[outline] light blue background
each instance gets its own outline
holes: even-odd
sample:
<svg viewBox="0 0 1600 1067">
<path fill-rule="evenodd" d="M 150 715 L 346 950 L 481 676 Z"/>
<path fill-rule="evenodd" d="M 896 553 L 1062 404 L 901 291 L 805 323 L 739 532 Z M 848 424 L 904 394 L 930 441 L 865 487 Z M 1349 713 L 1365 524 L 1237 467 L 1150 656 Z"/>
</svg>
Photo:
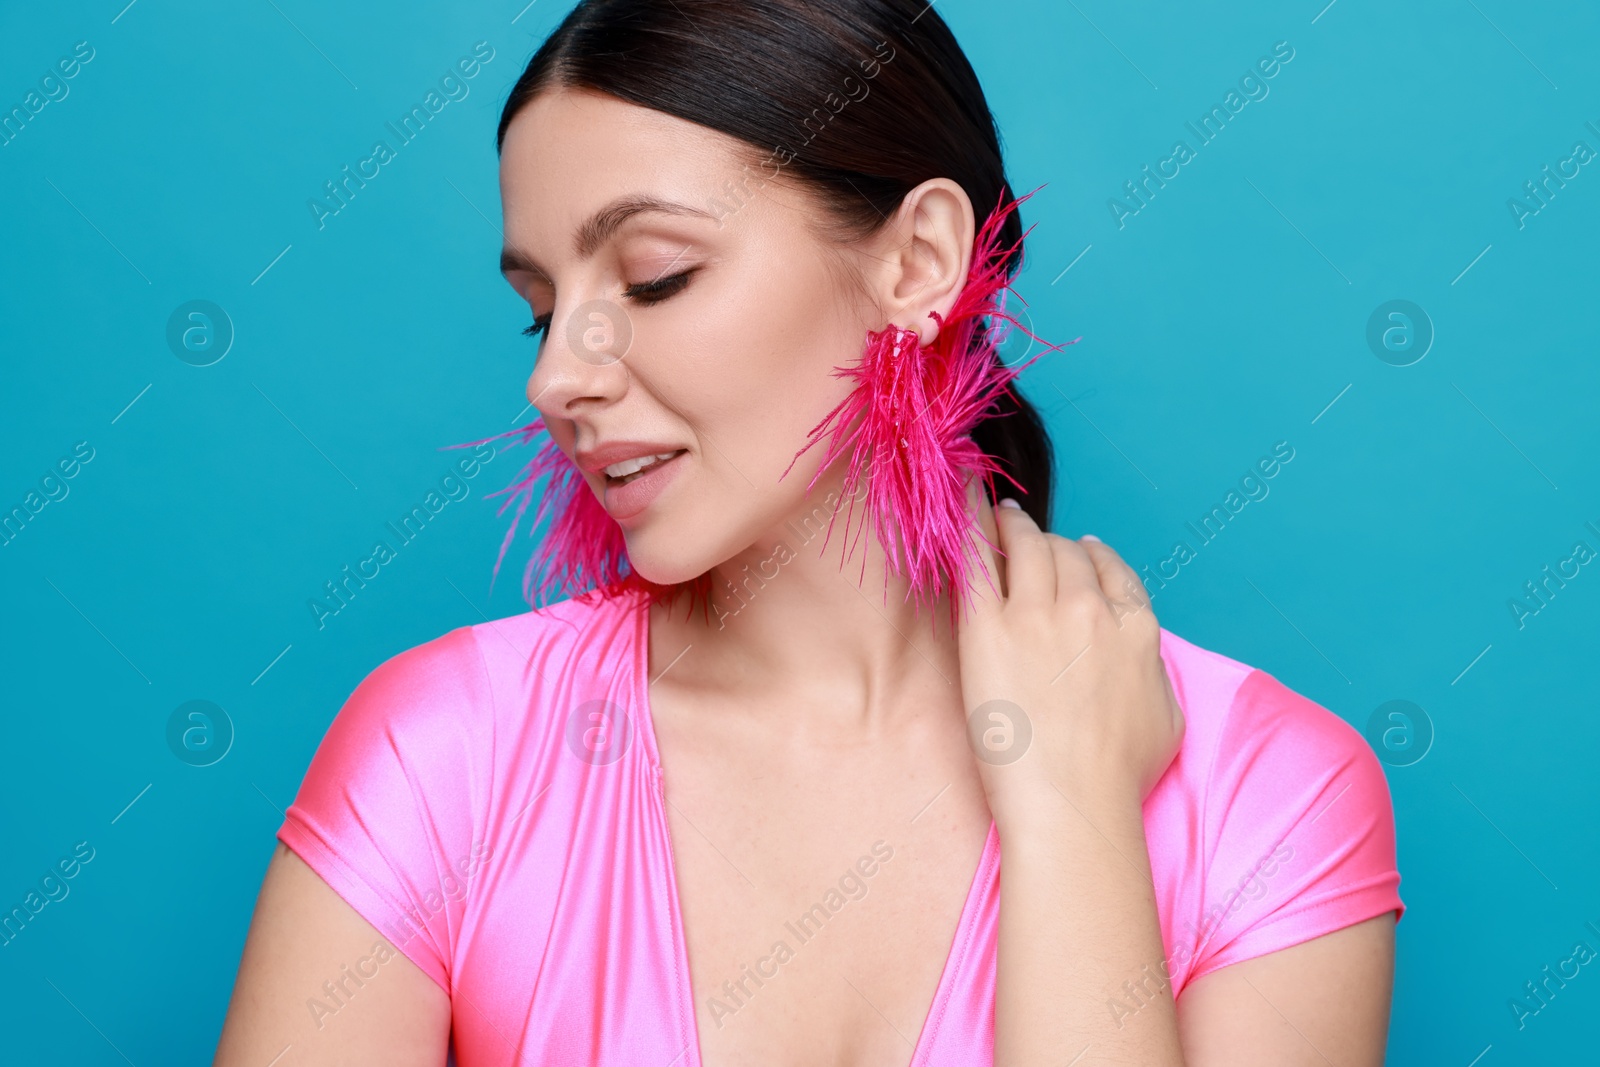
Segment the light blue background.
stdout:
<svg viewBox="0 0 1600 1067">
<path fill-rule="evenodd" d="M 1593 1061 L 1600 1016 L 1600 967 L 1589 966 L 1519 1032 L 1507 1002 L 1599 926 L 1594 660 L 1600 606 L 1600 566 L 1588 565 L 1520 628 L 1507 603 L 1580 540 L 1600 551 L 1596 352 L 1600 163 L 1590 163 L 1520 229 L 1506 203 L 1579 140 L 1600 147 L 1600 17 L 1592 5 L 1470 0 L 1416 4 L 1023 2 L 941 2 L 999 116 L 1015 189 L 1049 183 L 1029 204 L 1029 265 L 1018 286 L 1045 338 L 1084 340 L 1030 369 L 1023 386 L 1047 411 L 1062 471 L 1056 530 L 1100 535 L 1137 566 L 1154 565 L 1279 440 L 1295 458 L 1155 599 L 1163 624 L 1193 641 L 1266 669 L 1358 726 L 1394 698 L 1422 707 L 1436 735 L 1420 762 L 1390 766 L 1404 898 L 1390 1062 L 1463 1066 Z M 525 422 L 526 310 L 499 278 L 494 127 L 506 90 L 567 5 L 469 2 L 339 10 L 301 0 L 112 3 L 8 4 L 0 13 L 0 107 L 9 110 L 81 39 L 95 56 L 0 154 L 3 374 L 0 506 L 9 511 L 81 440 L 95 456 L 0 554 L 6 609 L 0 910 L 9 910 L 80 839 L 96 850 L 70 887 L 0 953 L 1 1061 L 89 1064 L 209 1063 L 273 835 L 327 724 L 356 683 L 383 659 L 454 627 L 525 610 L 517 585 L 530 542 L 520 538 L 491 597 L 488 574 L 506 524 L 484 495 L 510 481 L 526 450 L 501 455 L 321 631 L 306 603 L 435 486 L 458 454 L 437 449 Z M 496 58 L 321 231 L 305 205 L 481 39 Z M 180 362 L 164 339 L 172 310 L 194 298 L 220 304 L 237 332 L 227 357 L 207 368 Z M 237 733 L 222 761 L 199 769 L 175 759 L 164 734 L 174 708 L 196 698 L 221 705 Z M 1366 345 L 1367 318 L 1391 298 L 1422 307 L 1437 335 L 1419 363 L 1392 367 Z M 1199 147 L 1184 122 L 1199 119 L 1279 40 L 1295 55 L 1212 143 Z M 1182 137 L 1197 156 L 1120 229 L 1106 203 Z"/>
</svg>

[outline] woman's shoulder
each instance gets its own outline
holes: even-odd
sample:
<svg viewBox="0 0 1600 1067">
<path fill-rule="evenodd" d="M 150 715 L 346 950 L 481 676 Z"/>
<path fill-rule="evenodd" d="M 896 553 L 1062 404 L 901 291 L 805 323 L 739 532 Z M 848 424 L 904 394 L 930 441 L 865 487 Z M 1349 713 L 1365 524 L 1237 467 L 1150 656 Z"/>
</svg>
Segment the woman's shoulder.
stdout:
<svg viewBox="0 0 1600 1067">
<path fill-rule="evenodd" d="M 1359 731 L 1332 710 L 1283 684 L 1268 672 L 1162 631 L 1161 652 L 1175 693 L 1185 714 L 1186 732 L 1180 752 L 1148 800 L 1146 824 L 1153 871 L 1167 904 L 1164 931 L 1181 984 L 1225 965 L 1282 948 L 1389 911 L 1402 913 L 1392 804 L 1383 767 Z"/>
<path fill-rule="evenodd" d="M 537 708 L 540 702 L 529 700 L 539 689 L 574 684 L 587 667 L 590 673 L 608 663 L 634 635 L 630 598 L 591 593 L 513 615 L 456 627 L 395 653 L 370 670 L 346 700 L 334 723 L 339 733 L 386 736 L 408 748 L 429 749 L 446 736 L 461 738 L 481 732 L 486 740 L 498 709 Z"/>
<path fill-rule="evenodd" d="M 1381 768 L 1362 735 L 1339 714 L 1286 685 L 1268 671 L 1195 644 L 1165 629 L 1161 630 L 1161 655 L 1186 721 L 1185 752 L 1194 771 L 1195 756 L 1202 757 L 1207 776 L 1249 771 L 1249 761 L 1267 755 L 1284 771 L 1319 772 L 1366 762 L 1381 775 Z"/>
<path fill-rule="evenodd" d="M 438 705 L 463 699 L 481 703 L 491 696 L 479 683 L 488 679 L 496 685 L 532 667 L 535 676 L 544 662 L 575 656 L 588 657 L 612 655 L 635 638 L 634 600 L 626 595 L 607 595 L 591 592 L 517 614 L 459 626 L 397 652 L 373 669 L 361 685 L 389 688 L 407 705 Z"/>
<path fill-rule="evenodd" d="M 328 724 L 278 835 L 376 925 L 399 923 L 403 903 L 419 899 L 440 862 L 452 863 L 475 847 L 492 843 L 498 810 L 512 803 L 519 810 L 528 803 L 516 790 L 548 780 L 538 765 L 562 751 L 558 741 L 570 695 L 596 686 L 597 679 L 626 678 L 611 659 L 631 636 L 628 598 L 581 597 L 511 616 L 457 627 L 387 657 L 361 679 Z M 439 977 L 449 930 L 440 929 L 430 972 Z"/>
<path fill-rule="evenodd" d="M 623 657 L 631 655 L 640 636 L 642 602 L 640 596 L 623 586 L 608 586 L 522 613 L 466 627 L 476 643 L 486 671 L 497 685 L 515 688 L 525 693 L 548 687 L 570 688 L 576 684 L 581 688 L 594 675 L 614 676 Z"/>
<path fill-rule="evenodd" d="M 1180 752 L 1161 783 L 1167 802 L 1182 806 L 1214 845 L 1229 838 L 1281 835 L 1292 826 L 1316 822 L 1351 829 L 1363 824 L 1387 824 L 1392 840 L 1392 808 L 1384 768 L 1361 733 L 1335 711 L 1288 686 L 1267 671 L 1161 631 L 1161 654 L 1187 726 Z"/>
</svg>

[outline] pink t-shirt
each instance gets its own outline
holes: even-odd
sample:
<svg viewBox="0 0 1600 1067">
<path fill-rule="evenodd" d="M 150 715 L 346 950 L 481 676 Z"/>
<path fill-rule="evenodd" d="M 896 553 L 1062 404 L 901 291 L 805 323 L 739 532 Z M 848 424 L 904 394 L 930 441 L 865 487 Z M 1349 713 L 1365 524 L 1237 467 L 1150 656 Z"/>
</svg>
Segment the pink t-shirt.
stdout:
<svg viewBox="0 0 1600 1067">
<path fill-rule="evenodd" d="M 504 619 L 459 628 L 384 661 L 359 684 L 330 725 L 277 836 L 447 992 L 453 1004 L 452 1051 L 459 1067 L 543 1063 L 654 1064 L 660 1067 L 699 1067 L 699 1046 L 660 767 L 647 696 L 648 610 L 644 594 L 590 595 Z M 1342 719 L 1260 671 L 1161 631 L 1161 653 L 1188 725 L 1180 753 L 1144 804 L 1144 820 L 1167 961 L 1144 977 L 1147 995 L 1169 971 L 1174 996 L 1198 976 L 1391 911 L 1401 914 L 1391 801 L 1382 767 L 1359 733 Z M 992 1060 L 1000 853 L 992 823 L 911 1067 L 960 1067 Z M 321 998 L 331 1015 L 384 963 L 363 959 Z M 1137 984 L 1120 998 L 1126 1013 L 1139 1006 Z"/>
</svg>

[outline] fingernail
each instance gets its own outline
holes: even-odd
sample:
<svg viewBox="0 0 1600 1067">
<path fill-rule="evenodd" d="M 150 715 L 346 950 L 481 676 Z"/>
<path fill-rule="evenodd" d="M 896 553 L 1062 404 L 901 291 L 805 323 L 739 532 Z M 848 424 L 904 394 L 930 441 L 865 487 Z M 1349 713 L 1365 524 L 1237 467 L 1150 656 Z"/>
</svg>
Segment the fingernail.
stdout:
<svg viewBox="0 0 1600 1067">
<path fill-rule="evenodd" d="M 1007 497 L 1001 500 L 1000 506 L 1020 509 L 1020 504 L 1015 499 Z"/>
<path fill-rule="evenodd" d="M 1082 534 L 1079 540 L 1091 541 L 1099 543 L 1103 543 L 1099 538 L 1092 534 Z"/>
</svg>

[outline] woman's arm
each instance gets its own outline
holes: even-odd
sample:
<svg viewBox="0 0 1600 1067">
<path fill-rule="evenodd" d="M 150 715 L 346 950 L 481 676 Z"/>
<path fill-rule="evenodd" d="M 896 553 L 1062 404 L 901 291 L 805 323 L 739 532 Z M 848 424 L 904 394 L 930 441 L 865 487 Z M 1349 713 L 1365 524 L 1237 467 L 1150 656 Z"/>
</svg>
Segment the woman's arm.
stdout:
<svg viewBox="0 0 1600 1067">
<path fill-rule="evenodd" d="M 1390 1012 L 1395 948 L 1395 915 L 1391 912 L 1287 948 L 1237 963 L 1198 978 L 1186 986 L 1178 1003 L 1178 1021 L 1187 1067 L 1359 1067 L 1383 1064 Z"/>
<path fill-rule="evenodd" d="M 1094 1064 L 1137 1064 L 1141 1067 L 1196 1067 L 1183 1053 L 1170 988 L 1159 988 L 1164 951 L 1139 798 L 1094 782 L 1066 783 L 1067 791 L 1030 796 L 1031 813 L 1000 828 L 1002 860 L 997 959 L 995 1065 L 1005 1067 L 1046 1063 L 1084 1067 Z M 1112 997 L 1128 998 L 1122 982 L 1143 983 L 1152 991 L 1136 1014 L 1129 1018 L 1111 1009 Z"/>
<path fill-rule="evenodd" d="M 1283 949 L 1221 968 L 1189 983 L 1174 1009 L 1166 970 L 1140 810 L 1136 802 L 1102 803 L 1091 793 L 1038 805 L 1055 814 L 1032 821 L 1026 840 L 1005 839 L 1000 911 L 995 1064 L 1066 1064 L 1129 1063 L 1161 1067 L 1378 1067 L 1384 1062 L 1394 960 L 1394 916 L 1392 912 Z"/>
<path fill-rule="evenodd" d="M 286 1067 L 364 1062 L 439 1067 L 446 1061 L 451 1014 L 449 997 L 434 981 L 340 897 L 296 855 L 280 842 L 270 863 L 256 904 L 213 1067 Z"/>
</svg>

